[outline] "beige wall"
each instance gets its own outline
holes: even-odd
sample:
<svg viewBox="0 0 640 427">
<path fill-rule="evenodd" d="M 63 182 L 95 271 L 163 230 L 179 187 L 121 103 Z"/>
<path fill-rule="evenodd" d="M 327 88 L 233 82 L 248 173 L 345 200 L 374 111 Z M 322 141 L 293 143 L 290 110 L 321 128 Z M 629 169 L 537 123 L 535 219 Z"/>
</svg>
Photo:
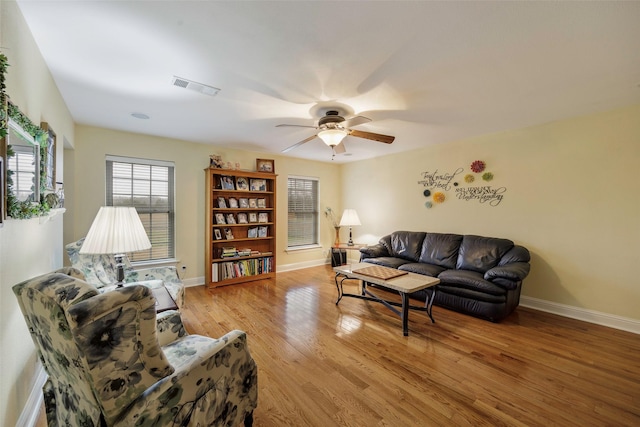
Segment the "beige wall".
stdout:
<svg viewBox="0 0 640 427">
<path fill-rule="evenodd" d="M 203 281 L 204 271 L 204 216 L 205 176 L 204 169 L 209 166 L 209 154 L 221 154 L 224 161 L 239 162 L 241 169 L 255 170 L 256 158 L 274 158 L 277 177 L 277 262 L 279 267 L 295 264 L 309 265 L 323 263 L 326 258 L 326 252 L 333 241 L 332 230 L 327 221 L 320 221 L 324 227 L 321 236 L 323 249 L 301 251 L 286 253 L 287 227 L 287 176 L 291 174 L 317 177 L 321 179 L 321 204 L 340 210 L 340 174 L 338 166 L 327 163 L 291 159 L 260 153 L 229 149 L 222 149 L 207 145 L 78 125 L 76 129 L 76 142 L 74 152 L 67 155 L 68 169 L 74 171 L 75 176 L 67 194 L 67 199 L 73 195 L 67 206 L 73 206 L 72 213 L 65 222 L 65 228 L 73 230 L 71 234 L 65 234 L 66 243 L 82 237 L 86 234 L 99 208 L 105 202 L 105 155 L 127 156 L 171 161 L 175 161 L 176 203 L 176 256 L 181 265 L 188 266 L 183 278 Z"/>
<path fill-rule="evenodd" d="M 33 388 L 37 373 L 35 350 L 23 318 L 11 289 L 13 285 L 32 277 L 54 270 L 62 265 L 62 220 L 59 215 L 54 220 L 44 222 L 39 219 L 23 220 L 7 220 L 0 229 L 0 379 L 0 426 L 15 426 Z M 58 135 L 57 162 L 59 177 L 63 177 L 63 156 L 62 139 L 66 137 L 71 143 L 74 137 L 73 132 L 74 125 L 69 113 L 49 73 L 15 2 L 1 1 L 0 6 L 0 45 L 10 64 L 7 77 L 7 92 L 11 100 L 36 124 L 46 120 Z"/>
<path fill-rule="evenodd" d="M 640 105 L 602 114 L 572 119 L 524 129 L 503 132 L 430 147 L 415 151 L 347 165 L 343 168 L 343 196 L 358 212 L 363 226 L 353 228 L 358 241 L 376 242 L 379 237 L 397 229 L 474 234 L 509 238 L 527 247 L 532 253 L 532 270 L 523 287 L 523 295 L 557 303 L 639 320 L 640 289 L 637 269 L 640 237 L 640 181 L 637 176 L 640 153 Z M 454 190 L 446 191 L 447 201 L 428 210 L 424 205 L 423 187 L 420 183 L 422 171 L 450 172 L 462 166 L 468 174 L 470 162 L 483 159 L 496 177 L 489 185 L 507 188 L 502 202 L 497 207 L 456 199 Z M 456 180 L 463 184 L 462 174 Z"/>
</svg>

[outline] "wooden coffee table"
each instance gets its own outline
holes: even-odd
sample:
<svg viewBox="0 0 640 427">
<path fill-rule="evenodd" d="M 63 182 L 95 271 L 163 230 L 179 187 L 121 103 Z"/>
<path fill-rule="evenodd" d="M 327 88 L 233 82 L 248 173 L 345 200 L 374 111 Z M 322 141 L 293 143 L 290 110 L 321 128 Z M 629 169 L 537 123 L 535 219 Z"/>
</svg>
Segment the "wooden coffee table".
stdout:
<svg viewBox="0 0 640 427">
<path fill-rule="evenodd" d="M 432 314 L 432 307 L 436 292 L 436 284 L 441 283 L 439 279 L 419 274 L 412 273 L 367 263 L 355 263 L 332 268 L 336 272 L 335 281 L 338 292 L 337 305 L 343 297 L 349 297 L 363 299 L 381 303 L 401 317 L 404 336 L 408 336 L 408 317 L 409 309 L 422 311 L 426 311 L 433 324 L 435 321 Z M 367 283 L 372 283 L 378 286 L 399 292 L 402 303 L 386 300 L 372 293 L 367 287 Z M 430 290 L 424 306 L 412 306 L 409 302 L 409 294 L 424 289 Z M 343 288 L 343 282 L 349 279 L 362 280 L 361 294 L 344 293 Z M 394 307 L 402 307 L 400 312 Z"/>
</svg>

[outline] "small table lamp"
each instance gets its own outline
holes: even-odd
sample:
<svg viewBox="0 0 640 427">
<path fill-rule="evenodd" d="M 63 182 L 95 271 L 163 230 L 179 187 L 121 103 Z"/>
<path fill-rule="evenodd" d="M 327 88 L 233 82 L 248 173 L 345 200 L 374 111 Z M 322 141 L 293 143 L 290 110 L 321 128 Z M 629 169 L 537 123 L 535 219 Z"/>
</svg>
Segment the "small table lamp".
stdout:
<svg viewBox="0 0 640 427">
<path fill-rule="evenodd" d="M 140 219 L 134 207 L 117 207 L 107 206 L 101 207 L 93 222 L 80 250 L 79 254 L 113 254 L 117 264 L 117 287 L 122 286 L 124 281 L 124 260 L 126 253 L 140 251 L 148 249 L 152 246 Z"/>
<path fill-rule="evenodd" d="M 357 212 L 353 209 L 345 209 L 344 211 L 339 226 L 349 226 L 349 237 L 348 246 L 353 246 L 354 244 L 352 237 L 352 226 L 357 225 L 361 225 Z"/>
</svg>

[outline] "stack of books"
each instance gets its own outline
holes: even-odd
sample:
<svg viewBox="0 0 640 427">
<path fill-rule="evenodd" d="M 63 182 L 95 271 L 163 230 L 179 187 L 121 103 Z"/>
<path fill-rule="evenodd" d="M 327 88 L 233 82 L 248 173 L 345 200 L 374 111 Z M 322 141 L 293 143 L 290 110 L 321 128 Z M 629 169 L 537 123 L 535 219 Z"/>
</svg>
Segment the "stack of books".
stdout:
<svg viewBox="0 0 640 427">
<path fill-rule="evenodd" d="M 220 257 L 223 258 L 233 257 L 237 257 L 238 255 L 236 248 L 234 247 L 224 246 L 226 247 L 222 247 Z"/>
<path fill-rule="evenodd" d="M 237 255 L 241 257 L 253 255 L 251 249 L 247 248 L 244 249 L 240 249 L 237 251 Z"/>
</svg>

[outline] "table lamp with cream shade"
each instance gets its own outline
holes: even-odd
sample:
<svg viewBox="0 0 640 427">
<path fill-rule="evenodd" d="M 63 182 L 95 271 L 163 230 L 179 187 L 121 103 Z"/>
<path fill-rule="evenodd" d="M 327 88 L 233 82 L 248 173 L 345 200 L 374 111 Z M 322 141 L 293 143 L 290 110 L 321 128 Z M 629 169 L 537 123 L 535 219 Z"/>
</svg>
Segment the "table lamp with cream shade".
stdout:
<svg viewBox="0 0 640 427">
<path fill-rule="evenodd" d="M 345 209 L 344 211 L 339 226 L 349 226 L 349 240 L 347 244 L 349 247 L 354 245 L 352 238 L 352 226 L 361 225 L 357 212 L 353 209 Z"/>
<path fill-rule="evenodd" d="M 124 281 L 124 261 L 127 253 L 147 250 L 152 246 L 140 219 L 134 207 L 124 207 L 102 206 L 94 220 L 79 252 L 81 254 L 113 254 L 117 264 L 117 286 L 122 286 Z"/>
</svg>

